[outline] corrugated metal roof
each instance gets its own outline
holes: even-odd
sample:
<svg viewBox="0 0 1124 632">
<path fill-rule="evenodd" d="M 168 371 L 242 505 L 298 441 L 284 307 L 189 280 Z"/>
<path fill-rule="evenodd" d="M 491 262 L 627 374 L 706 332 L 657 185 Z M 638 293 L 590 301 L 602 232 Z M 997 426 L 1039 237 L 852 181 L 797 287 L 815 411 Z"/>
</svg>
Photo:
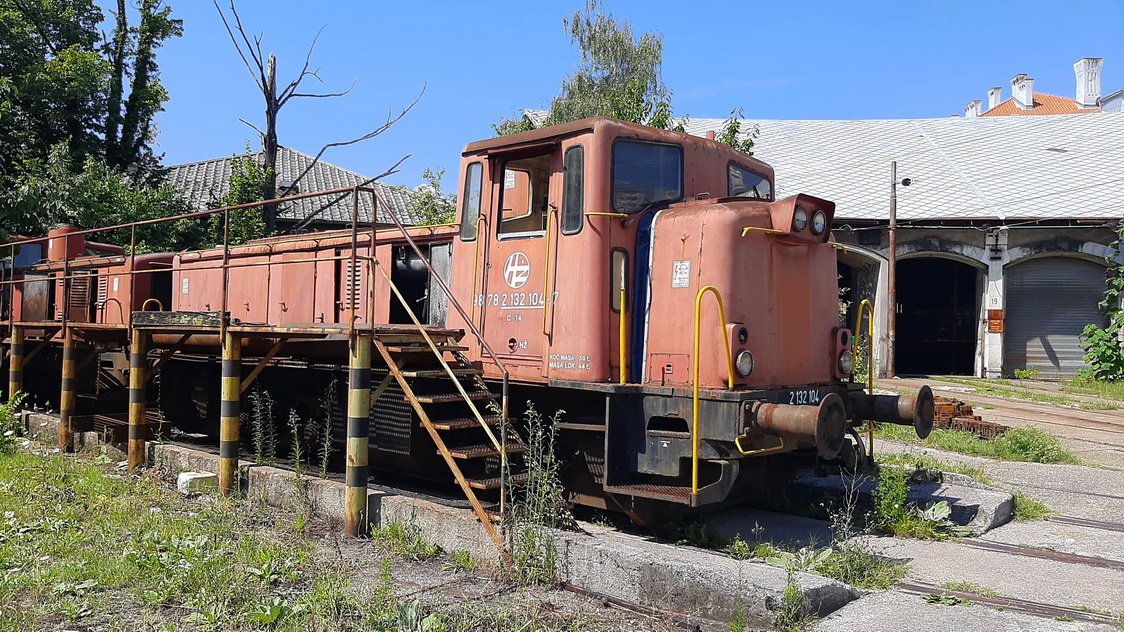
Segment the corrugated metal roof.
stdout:
<svg viewBox="0 0 1124 632">
<path fill-rule="evenodd" d="M 898 188 L 898 217 L 902 220 L 950 219 L 1120 219 L 1124 210 L 1124 112 L 1026 117 L 827 121 L 772 120 L 746 121 L 745 130 L 757 124 L 759 132 L 753 154 L 775 168 L 778 198 L 802 192 L 836 201 L 838 219 L 888 219 L 890 162 L 898 161 L 898 178 L 912 178 L 912 186 Z M 723 119 L 694 119 L 687 122 L 687 132 L 698 135 L 721 128 Z"/>
<path fill-rule="evenodd" d="M 232 170 L 231 161 L 242 156 L 232 156 L 204 161 L 177 165 L 168 168 L 166 177 L 169 183 L 189 199 L 199 211 L 205 209 L 215 200 L 227 195 Z M 351 224 L 351 202 L 349 195 L 339 199 L 335 197 L 312 198 L 285 203 L 280 210 L 280 219 L 298 221 L 324 208 L 316 217 L 316 222 Z M 364 183 L 369 178 L 320 160 L 298 184 L 301 193 L 305 193 L 351 187 Z M 279 147 L 277 159 L 277 183 L 294 180 L 314 161 L 313 156 L 285 147 Z M 409 210 L 410 191 L 402 187 L 394 187 L 378 182 L 367 185 L 378 190 L 400 219 L 407 224 L 414 224 L 418 221 Z M 359 222 L 369 224 L 371 220 L 371 201 L 369 195 L 360 195 Z M 380 223 L 393 223 L 389 216 L 380 211 Z M 256 160 L 262 161 L 262 151 L 247 154 Z"/>
</svg>

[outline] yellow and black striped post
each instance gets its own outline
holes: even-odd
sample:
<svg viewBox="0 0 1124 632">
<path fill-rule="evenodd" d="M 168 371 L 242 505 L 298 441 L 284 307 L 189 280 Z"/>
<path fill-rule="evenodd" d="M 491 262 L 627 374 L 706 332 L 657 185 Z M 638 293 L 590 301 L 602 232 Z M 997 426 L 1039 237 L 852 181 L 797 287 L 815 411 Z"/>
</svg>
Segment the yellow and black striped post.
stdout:
<svg viewBox="0 0 1124 632">
<path fill-rule="evenodd" d="M 346 469 L 345 531 L 348 535 L 357 536 L 366 534 L 368 516 L 367 497 L 369 433 L 369 415 L 371 395 L 371 337 L 362 333 L 357 333 L 351 337 L 349 353 L 349 382 Z"/>
<path fill-rule="evenodd" d="M 13 325 L 11 329 L 11 341 L 8 392 L 8 397 L 9 401 L 13 401 L 16 396 L 23 388 L 23 377 L 24 343 L 25 335 L 23 327 L 19 326 Z"/>
<path fill-rule="evenodd" d="M 220 438 L 219 453 L 220 458 L 219 473 L 219 489 L 222 494 L 230 494 L 235 488 L 235 476 L 238 464 L 239 448 L 239 434 L 241 394 L 241 335 L 227 332 L 223 338 L 221 372 Z"/>
<path fill-rule="evenodd" d="M 128 433 L 128 470 L 130 474 L 137 468 L 145 464 L 146 411 L 147 391 L 146 387 L 147 359 L 147 342 L 148 334 L 134 330 L 130 348 L 129 398 L 128 417 L 129 426 Z"/>
<path fill-rule="evenodd" d="M 77 363 L 75 343 L 72 328 L 66 326 L 64 334 L 64 341 L 62 355 L 62 366 L 59 420 L 59 448 L 61 452 L 68 452 L 72 450 L 72 442 L 71 418 L 76 409 Z"/>
</svg>

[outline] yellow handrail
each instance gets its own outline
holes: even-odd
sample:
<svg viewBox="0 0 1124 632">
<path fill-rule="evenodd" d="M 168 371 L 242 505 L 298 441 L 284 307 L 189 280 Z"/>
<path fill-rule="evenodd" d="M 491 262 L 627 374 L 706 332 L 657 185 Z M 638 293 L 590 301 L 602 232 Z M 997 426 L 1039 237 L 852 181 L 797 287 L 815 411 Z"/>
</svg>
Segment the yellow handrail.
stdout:
<svg viewBox="0 0 1124 632">
<path fill-rule="evenodd" d="M 163 311 L 163 306 L 162 302 L 158 299 L 154 298 L 148 298 L 143 302 L 142 306 L 141 311 L 148 311 L 147 308 L 150 303 L 154 302 L 158 307 L 157 311 Z"/>
<path fill-rule="evenodd" d="M 757 232 L 764 232 L 770 234 L 781 234 L 785 232 L 782 230 L 769 228 L 757 227 L 743 227 L 742 232 L 743 237 L 747 235 L 750 232 L 756 231 Z"/>
<path fill-rule="evenodd" d="M 860 302 L 860 309 L 855 328 L 855 343 L 852 347 L 857 346 L 858 336 L 864 314 L 867 316 L 868 333 L 867 337 L 868 341 L 867 358 L 868 394 L 873 394 L 873 362 L 874 350 L 873 307 L 870 300 L 865 299 Z M 868 434 L 868 456 L 873 459 L 874 429 L 875 425 L 873 421 L 868 420 L 867 430 Z M 854 376 L 852 372 L 852 382 L 854 382 Z"/>
<path fill-rule="evenodd" d="M 771 447 L 758 449 L 747 450 L 742 447 L 741 442 L 743 439 L 747 438 L 747 435 L 740 435 L 735 438 L 735 446 L 742 455 L 747 456 L 759 455 L 782 451 L 785 449 L 785 443 L 783 437 L 777 437 L 780 442 L 779 445 Z"/>
<path fill-rule="evenodd" d="M 624 213 L 608 212 L 585 212 L 584 215 L 587 216 L 595 216 L 618 217 L 628 217 L 628 214 Z"/>
<path fill-rule="evenodd" d="M 545 234 L 546 245 L 542 298 L 543 302 L 542 321 L 542 335 L 550 335 L 547 329 L 548 317 L 548 311 L 550 307 L 550 302 L 548 298 L 549 281 L 552 275 L 552 269 L 550 264 L 551 242 L 551 217 L 558 212 L 555 208 L 550 208 L 547 212 L 546 235 Z"/>
<path fill-rule="evenodd" d="M 733 380 L 734 370 L 731 349 L 726 333 L 724 309 L 720 292 L 713 286 L 708 285 L 700 289 L 696 297 L 694 327 L 693 370 L 692 374 L 693 386 L 693 398 L 692 493 L 698 494 L 699 429 L 699 385 L 700 321 L 702 297 L 708 292 L 713 292 L 718 305 L 720 334 L 723 338 L 728 367 L 728 385 L 731 390 L 734 386 Z"/>
<path fill-rule="evenodd" d="M 481 223 L 484 223 L 486 228 L 487 218 L 484 213 L 480 213 L 477 218 L 477 230 L 474 247 L 474 265 L 472 270 L 473 280 L 473 288 L 471 298 L 472 303 L 470 320 L 474 325 L 475 321 L 477 280 L 479 276 L 485 273 L 482 272 L 478 273 L 479 267 L 479 258 L 480 244 L 482 240 L 479 228 Z M 483 296 L 481 302 L 485 302 Z"/>
<path fill-rule="evenodd" d="M 626 312 L 625 300 L 626 292 L 623 286 L 620 292 L 619 327 L 619 354 L 620 370 L 619 383 L 624 385 L 627 381 L 627 373 L 625 344 L 626 330 L 625 314 Z"/>
</svg>

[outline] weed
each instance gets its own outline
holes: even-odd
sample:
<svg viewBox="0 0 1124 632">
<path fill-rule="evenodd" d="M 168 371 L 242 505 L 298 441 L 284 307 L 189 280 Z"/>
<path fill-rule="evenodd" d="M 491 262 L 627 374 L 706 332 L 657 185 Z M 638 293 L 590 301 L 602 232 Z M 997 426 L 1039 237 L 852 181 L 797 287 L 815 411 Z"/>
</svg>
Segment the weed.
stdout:
<svg viewBox="0 0 1124 632">
<path fill-rule="evenodd" d="M 887 558 L 874 554 L 861 539 L 852 539 L 837 545 L 835 550 L 817 569 L 819 574 L 859 588 L 884 590 L 889 588 L 908 573 L 909 566 L 906 562 Z"/>
<path fill-rule="evenodd" d="M 260 383 L 255 385 L 249 397 L 252 408 L 251 421 L 252 440 L 255 453 L 255 461 L 260 464 L 274 465 L 276 461 L 277 438 L 273 415 L 274 401 L 269 391 L 261 388 Z"/>
<path fill-rule="evenodd" d="M 674 540 L 677 546 L 690 546 L 698 548 L 715 550 L 724 548 L 731 545 L 731 540 L 716 530 L 713 525 L 697 521 L 685 522 L 677 520 L 668 523 L 661 529 L 669 535 L 668 539 Z"/>
<path fill-rule="evenodd" d="M 1014 378 L 1019 379 L 1033 380 L 1037 378 L 1039 374 L 1039 370 L 1035 369 L 1014 369 Z"/>
<path fill-rule="evenodd" d="M 1014 492 L 1014 516 L 1016 521 L 1022 522 L 1043 520 L 1057 513 L 1056 511 L 1052 510 L 1041 501 L 1020 491 Z"/>
<path fill-rule="evenodd" d="M 278 597 L 273 598 L 256 604 L 249 610 L 245 614 L 246 619 L 253 623 L 264 625 L 275 625 L 286 619 L 307 609 L 303 603 L 291 606 L 284 600 Z"/>
<path fill-rule="evenodd" d="M 302 421 L 297 413 L 295 409 L 290 409 L 288 419 L 288 426 L 290 430 L 290 464 L 294 472 L 298 479 L 303 475 L 305 454 L 302 444 L 301 434 Z"/>
<path fill-rule="evenodd" d="M 927 602 L 931 604 L 936 604 L 954 606 L 962 605 L 971 606 L 972 602 L 969 600 L 958 597 L 954 595 L 946 594 L 938 594 L 934 593 L 932 594 L 924 595 L 922 598 Z"/>
<path fill-rule="evenodd" d="M 319 435 L 319 442 L 318 457 L 320 469 L 320 477 L 326 480 L 328 467 L 333 445 L 332 429 L 336 414 L 336 409 L 338 382 L 337 378 L 334 374 L 322 398 L 321 411 L 323 415 L 323 421 Z"/>
<path fill-rule="evenodd" d="M 527 465 L 527 481 L 519 488 L 520 496 L 514 507 L 512 527 L 509 533 L 514 561 L 513 570 L 518 581 L 530 583 L 548 583 L 554 581 L 556 575 L 557 551 L 555 529 L 570 523 L 572 519 L 565 508 L 564 493 L 559 474 L 561 464 L 556 456 L 557 424 L 564 411 L 559 411 L 546 419 L 528 402 L 525 418 L 527 436 L 525 458 Z"/>
<path fill-rule="evenodd" d="M 908 482 L 909 478 L 904 468 L 892 467 L 882 467 L 879 473 L 879 477 L 872 497 L 874 508 L 870 524 L 876 529 L 896 535 L 925 539 L 941 540 L 953 536 L 965 536 L 971 533 L 967 530 L 950 522 L 951 508 L 947 501 L 941 501 L 922 506 L 907 501 Z"/>
<path fill-rule="evenodd" d="M 17 392 L 5 402 L 0 404 L 0 452 L 10 453 L 15 450 L 19 435 L 24 431 L 19 415 L 22 403 L 26 394 Z"/>
<path fill-rule="evenodd" d="M 886 465 L 893 465 L 914 468 L 918 477 L 935 480 L 943 471 L 967 476 L 978 482 L 991 485 L 994 481 L 982 468 L 965 464 L 945 462 L 926 454 L 883 453 L 878 457 L 881 464 Z"/>
<path fill-rule="evenodd" d="M 452 553 L 441 568 L 444 571 L 456 572 L 463 571 L 470 571 L 475 569 L 477 564 L 468 551 L 460 550 Z"/>
<path fill-rule="evenodd" d="M 1011 428 L 993 439 L 985 440 L 969 432 L 936 428 L 925 440 L 918 440 L 911 429 L 890 424 L 878 424 L 877 432 L 883 438 L 895 441 L 917 444 L 947 451 L 1002 460 L 1047 463 L 1079 463 L 1078 459 L 1062 447 L 1057 437 L 1034 426 L 1020 426 Z"/>
<path fill-rule="evenodd" d="M 782 597 L 778 607 L 775 612 L 774 626 L 777 632 L 799 632 L 809 629 L 815 621 L 810 612 L 810 602 L 803 592 L 796 578 L 796 571 L 792 568 L 788 568 L 786 583 L 782 591 Z"/>
<path fill-rule="evenodd" d="M 372 539 L 383 545 L 391 554 L 401 557 L 417 560 L 431 559 L 441 553 L 440 545 L 428 542 L 423 538 L 420 528 L 413 519 L 407 522 L 391 521 L 386 526 L 376 529 L 372 534 Z"/>
<path fill-rule="evenodd" d="M 1073 407 L 1079 403 L 1076 399 L 1061 395 L 1054 395 L 1035 390 L 1023 385 L 1018 385 L 1006 380 L 1001 380 L 961 377 L 943 377 L 942 381 L 960 384 L 974 387 L 976 392 L 980 394 L 993 396 L 1027 400 L 1042 403 L 1047 403 Z"/>
</svg>

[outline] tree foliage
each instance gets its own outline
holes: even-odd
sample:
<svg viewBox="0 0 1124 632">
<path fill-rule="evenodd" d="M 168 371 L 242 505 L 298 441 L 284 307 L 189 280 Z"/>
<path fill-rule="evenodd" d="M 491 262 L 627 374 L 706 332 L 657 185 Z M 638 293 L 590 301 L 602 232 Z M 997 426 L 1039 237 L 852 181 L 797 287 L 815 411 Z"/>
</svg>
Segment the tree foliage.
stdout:
<svg viewBox="0 0 1124 632">
<path fill-rule="evenodd" d="M 274 173 L 254 157 L 248 147 L 246 154 L 231 159 L 231 174 L 228 180 L 228 189 L 225 195 L 215 198 L 209 206 L 213 209 L 265 201 L 274 181 Z M 269 232 L 261 211 L 257 207 L 230 212 L 230 244 L 235 245 L 267 236 Z M 212 235 L 215 243 L 222 245 L 224 236 L 224 221 L 221 212 L 211 216 Z"/>
<path fill-rule="evenodd" d="M 19 176 L 14 179 L 12 187 L 3 192 L 3 205 L 13 213 L 6 226 L 9 231 L 42 234 L 43 228 L 66 224 L 88 229 L 184 214 L 191 211 L 189 203 L 167 184 L 152 185 L 137 181 L 130 175 L 108 165 L 100 158 L 89 156 L 80 164 L 75 164 L 65 143 L 58 143 L 45 159 L 30 160 L 21 165 Z M 163 251 L 176 251 L 197 246 L 204 237 L 204 227 L 196 220 L 186 219 L 138 227 L 136 235 L 138 252 Z M 130 230 L 119 229 L 91 235 L 91 239 L 129 246 L 133 237 Z"/>
<path fill-rule="evenodd" d="M 552 125 L 597 116 L 606 116 L 662 129 L 684 130 L 688 117 L 675 117 L 671 101 L 672 92 L 662 79 L 663 39 L 658 32 L 634 33 L 631 21 L 614 17 L 605 7 L 602 0 L 587 0 L 584 8 L 565 18 L 563 24 L 573 43 L 580 49 L 581 57 L 578 68 L 572 75 L 564 79 L 559 93 L 551 102 L 543 124 Z M 757 126 L 746 129 L 741 108 L 734 108 L 716 139 L 744 153 L 751 153 Z M 515 118 L 503 118 L 492 128 L 500 136 L 534 129 L 536 125 L 529 117 L 523 115 Z"/>
<path fill-rule="evenodd" d="M 102 40 L 97 27 L 106 17 L 93 0 L 0 0 L 0 186 L 0 216 L 4 228 L 39 235 L 63 220 L 88 228 L 155 217 L 154 213 L 176 213 L 188 208 L 171 190 L 156 183 L 158 160 L 149 146 L 155 135 L 153 119 L 168 96 L 160 82 L 155 56 L 163 42 L 182 33 L 182 24 L 160 0 L 138 0 L 131 10 L 124 0 L 117 0 L 112 35 Z M 144 247 L 176 247 L 196 231 L 163 228 L 145 238 Z M 129 25 L 130 10 L 140 17 L 136 26 Z M 109 237 L 122 244 L 120 233 Z"/>
<path fill-rule="evenodd" d="M 1121 307 L 1121 301 L 1124 296 L 1124 263 L 1119 254 L 1119 249 L 1124 240 L 1124 222 L 1117 229 L 1117 239 L 1108 245 L 1112 254 L 1107 259 L 1109 266 L 1106 272 L 1106 289 L 1103 297 L 1098 305 L 1108 323 L 1103 327 L 1099 324 L 1090 324 L 1085 327 L 1081 335 L 1081 345 L 1085 353 L 1082 359 L 1089 364 L 1089 368 L 1080 372 L 1079 377 L 1115 382 L 1124 379 L 1124 348 L 1121 344 L 1121 334 L 1124 329 L 1124 311 Z"/>
<path fill-rule="evenodd" d="M 434 169 L 427 168 L 423 170 L 422 177 L 426 182 L 410 193 L 409 209 L 419 225 L 435 225 L 449 223 L 455 220 L 456 206 L 456 194 L 445 194 L 441 188 L 441 181 L 446 171 L 444 167 L 438 167 Z"/>
</svg>

